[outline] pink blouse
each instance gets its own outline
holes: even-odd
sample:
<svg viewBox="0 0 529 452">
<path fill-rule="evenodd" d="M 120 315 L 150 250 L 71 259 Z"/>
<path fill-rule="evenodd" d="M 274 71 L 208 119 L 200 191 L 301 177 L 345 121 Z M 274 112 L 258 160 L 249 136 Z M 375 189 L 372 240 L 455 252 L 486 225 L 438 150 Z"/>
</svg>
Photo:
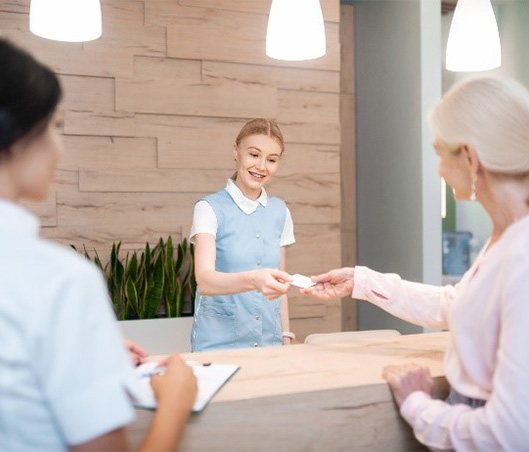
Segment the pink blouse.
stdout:
<svg viewBox="0 0 529 452">
<path fill-rule="evenodd" d="M 446 377 L 453 388 L 464 396 L 487 400 L 485 407 L 474 409 L 465 405 L 451 405 L 440 400 L 435 400 L 422 391 L 416 391 L 407 397 L 401 407 L 401 414 L 413 428 L 417 439 L 431 448 L 465 450 L 529 450 L 529 215 L 509 226 L 497 242 L 486 251 L 482 250 L 476 261 L 456 286 L 439 287 L 405 281 L 395 274 L 382 274 L 361 266 L 355 267 L 353 298 L 367 300 L 399 318 L 425 327 L 450 329 L 452 341 L 446 352 L 444 363 Z"/>
</svg>

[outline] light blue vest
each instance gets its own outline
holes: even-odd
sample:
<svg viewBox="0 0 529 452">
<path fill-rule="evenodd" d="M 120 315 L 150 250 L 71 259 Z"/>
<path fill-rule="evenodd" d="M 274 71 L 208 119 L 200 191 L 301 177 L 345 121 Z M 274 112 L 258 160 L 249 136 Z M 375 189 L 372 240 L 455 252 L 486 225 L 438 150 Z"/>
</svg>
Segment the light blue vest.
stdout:
<svg viewBox="0 0 529 452">
<path fill-rule="evenodd" d="M 225 189 L 204 198 L 213 209 L 217 219 L 216 250 L 215 266 L 217 271 L 231 273 L 247 271 L 262 268 L 280 268 L 280 241 L 286 218 L 286 205 L 282 200 L 269 196 L 266 208 L 259 204 L 256 211 L 248 215 L 239 208 Z M 256 291 L 220 296 L 201 296 L 198 287 L 195 302 L 195 314 L 191 342 L 193 351 L 197 351 L 264 346 L 278 346 L 282 344 L 282 334 L 280 320 L 280 299 L 269 301 L 260 293 Z"/>
</svg>

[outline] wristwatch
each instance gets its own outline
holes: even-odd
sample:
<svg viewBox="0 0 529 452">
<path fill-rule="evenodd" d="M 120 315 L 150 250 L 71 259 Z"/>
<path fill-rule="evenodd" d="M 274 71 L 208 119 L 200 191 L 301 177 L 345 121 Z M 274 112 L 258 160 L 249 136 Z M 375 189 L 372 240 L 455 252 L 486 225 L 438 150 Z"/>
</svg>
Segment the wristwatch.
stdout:
<svg viewBox="0 0 529 452">
<path fill-rule="evenodd" d="M 290 331 L 283 331 L 282 333 L 282 337 L 287 337 L 291 339 L 291 340 L 295 340 L 296 337 L 294 333 Z"/>
</svg>

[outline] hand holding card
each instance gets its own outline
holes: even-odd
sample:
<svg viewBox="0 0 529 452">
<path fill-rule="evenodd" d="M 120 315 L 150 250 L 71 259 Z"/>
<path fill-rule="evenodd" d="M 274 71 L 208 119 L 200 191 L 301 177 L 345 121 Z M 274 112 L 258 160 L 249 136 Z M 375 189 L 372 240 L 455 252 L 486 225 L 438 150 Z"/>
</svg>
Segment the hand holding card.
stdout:
<svg viewBox="0 0 529 452">
<path fill-rule="evenodd" d="M 311 287 L 315 285 L 316 283 L 312 281 L 309 277 L 299 274 L 294 274 L 293 276 L 292 274 L 292 279 L 290 282 L 290 284 L 299 288 L 306 289 Z"/>
</svg>

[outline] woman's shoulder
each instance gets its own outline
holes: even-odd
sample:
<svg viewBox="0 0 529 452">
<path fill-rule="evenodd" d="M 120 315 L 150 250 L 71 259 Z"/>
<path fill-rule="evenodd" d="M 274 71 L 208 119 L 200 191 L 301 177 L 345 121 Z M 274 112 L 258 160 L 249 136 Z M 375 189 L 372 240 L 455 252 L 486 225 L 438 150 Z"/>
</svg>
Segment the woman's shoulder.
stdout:
<svg viewBox="0 0 529 452">
<path fill-rule="evenodd" d="M 197 203 L 197 204 L 201 202 L 206 202 L 211 205 L 219 203 L 225 203 L 230 202 L 231 199 L 228 193 L 225 189 L 223 189 L 216 192 L 207 195 L 201 198 Z"/>
<path fill-rule="evenodd" d="M 268 196 L 268 205 L 278 212 L 278 213 L 282 215 L 286 214 L 286 213 L 288 209 L 286 202 L 282 199 L 278 197 L 274 196 Z"/>
<path fill-rule="evenodd" d="M 96 266 L 73 249 L 45 239 L 38 239 L 32 244 L 31 249 L 26 250 L 31 254 L 25 261 L 30 268 L 34 267 L 36 271 L 44 272 L 50 275 L 50 278 L 64 278 L 79 277 L 88 278 L 95 277 L 99 271 Z"/>
<path fill-rule="evenodd" d="M 268 202 L 273 204 L 274 205 L 284 207 L 286 208 L 287 207 L 286 203 L 283 199 L 276 196 L 270 195 L 268 195 Z"/>
</svg>

